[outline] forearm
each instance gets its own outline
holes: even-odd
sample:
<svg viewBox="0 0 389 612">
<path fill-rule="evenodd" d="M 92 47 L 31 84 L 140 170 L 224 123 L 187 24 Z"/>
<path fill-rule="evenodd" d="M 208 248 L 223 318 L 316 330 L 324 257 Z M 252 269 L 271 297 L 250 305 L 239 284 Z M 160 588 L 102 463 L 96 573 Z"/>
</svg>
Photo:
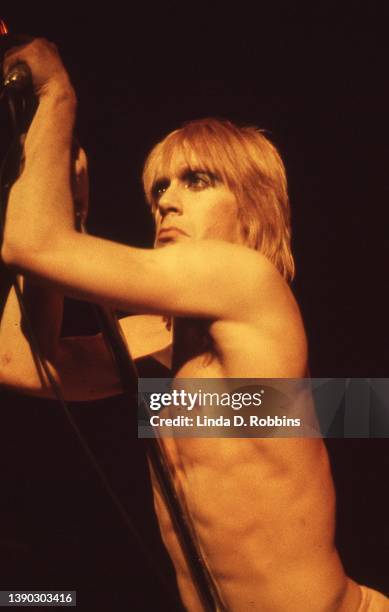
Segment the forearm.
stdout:
<svg viewBox="0 0 389 612">
<path fill-rule="evenodd" d="M 29 392 L 46 395 L 44 389 L 48 390 L 47 381 L 39 375 L 35 362 L 34 351 L 30 343 L 30 325 L 41 356 L 48 363 L 55 367 L 59 346 L 59 339 L 62 321 L 63 301 L 62 295 L 53 291 L 33 286 L 19 277 L 17 281 L 21 291 L 25 308 L 28 318 L 28 324 L 23 317 L 14 286 L 10 291 L 3 312 L 0 323 L 0 382 L 5 385 Z"/>
<path fill-rule="evenodd" d="M 21 255 L 25 258 L 33 257 L 36 252 L 48 247 L 58 231 L 65 231 L 74 227 L 74 219 L 71 184 L 71 170 L 72 166 L 71 149 L 75 111 L 75 100 L 73 91 L 70 86 L 56 84 L 50 91 L 41 97 L 37 111 L 27 134 L 24 146 L 25 160 L 23 171 L 11 189 L 8 203 L 2 255 L 5 262 L 12 262 Z"/>
</svg>

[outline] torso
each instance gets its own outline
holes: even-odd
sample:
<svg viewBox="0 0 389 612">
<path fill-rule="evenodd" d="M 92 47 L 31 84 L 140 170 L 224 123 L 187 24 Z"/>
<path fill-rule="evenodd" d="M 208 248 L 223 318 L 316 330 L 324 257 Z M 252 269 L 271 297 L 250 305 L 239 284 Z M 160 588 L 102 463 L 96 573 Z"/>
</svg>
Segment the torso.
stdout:
<svg viewBox="0 0 389 612">
<path fill-rule="evenodd" d="M 276 612 L 350 612 L 357 609 L 359 598 L 359 587 L 347 581 L 333 543 L 335 498 L 327 454 L 322 440 L 318 438 L 213 438 L 165 438 L 163 442 L 171 466 L 176 488 L 183 504 L 187 509 L 196 534 L 198 547 L 211 573 L 226 610 L 240 612 L 250 610 Z M 200 321 L 180 320 L 179 325 L 179 342 L 175 344 L 173 354 L 176 379 L 191 378 L 262 377 L 255 366 L 257 353 L 261 354 L 260 335 L 247 327 L 247 339 L 244 326 L 218 322 L 211 325 Z M 175 566 L 180 593 L 185 606 L 191 612 L 203 610 L 157 485 L 154 480 L 155 505 L 163 539 Z"/>
</svg>

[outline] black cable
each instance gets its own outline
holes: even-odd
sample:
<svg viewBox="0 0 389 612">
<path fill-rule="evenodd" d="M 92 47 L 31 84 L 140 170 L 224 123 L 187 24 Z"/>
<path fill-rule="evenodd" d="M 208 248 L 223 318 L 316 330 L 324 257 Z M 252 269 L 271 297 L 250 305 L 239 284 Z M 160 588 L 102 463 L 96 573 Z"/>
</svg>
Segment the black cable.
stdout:
<svg viewBox="0 0 389 612">
<path fill-rule="evenodd" d="M 26 330 L 26 335 L 31 346 L 34 360 L 38 375 L 43 385 L 49 383 L 56 399 L 59 403 L 72 430 L 82 450 L 105 492 L 111 500 L 126 528 L 134 539 L 147 563 L 157 575 L 170 596 L 174 597 L 168 580 L 154 560 L 154 555 L 144 543 L 123 504 L 112 488 L 104 472 L 101 468 L 96 458 L 82 434 L 71 413 L 64 398 L 62 390 L 43 357 L 27 312 L 17 274 L 8 270 L 11 285 L 14 289 Z M 4 223 L 7 198 L 13 177 L 7 177 L 7 184 L 4 185 L 4 175 L 11 158 L 15 156 L 20 148 L 20 136 L 16 135 L 4 158 L 0 168 L 0 229 L 2 238 L 4 233 Z M 8 99 L 14 128 L 17 133 L 17 113 L 10 95 Z"/>
</svg>

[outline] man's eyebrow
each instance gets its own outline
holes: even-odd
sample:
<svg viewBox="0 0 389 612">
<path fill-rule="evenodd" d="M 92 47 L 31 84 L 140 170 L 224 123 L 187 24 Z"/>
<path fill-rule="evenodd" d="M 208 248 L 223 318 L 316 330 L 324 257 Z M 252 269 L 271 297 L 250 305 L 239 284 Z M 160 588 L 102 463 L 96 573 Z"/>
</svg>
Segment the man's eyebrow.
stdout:
<svg viewBox="0 0 389 612">
<path fill-rule="evenodd" d="M 199 166 L 188 166 L 182 170 L 179 175 L 181 180 L 182 179 L 193 174 L 205 174 L 215 181 L 217 180 L 219 181 L 221 180 L 219 176 L 210 170 Z"/>
<path fill-rule="evenodd" d="M 196 174 L 206 174 L 213 181 L 221 181 L 219 176 L 213 172 L 203 167 L 197 166 L 185 166 L 179 171 L 178 175 L 180 180 L 184 180 L 190 176 Z M 154 197 L 158 195 L 158 190 L 169 185 L 171 179 L 165 176 L 161 176 L 154 180 L 151 187 L 151 193 Z"/>
</svg>

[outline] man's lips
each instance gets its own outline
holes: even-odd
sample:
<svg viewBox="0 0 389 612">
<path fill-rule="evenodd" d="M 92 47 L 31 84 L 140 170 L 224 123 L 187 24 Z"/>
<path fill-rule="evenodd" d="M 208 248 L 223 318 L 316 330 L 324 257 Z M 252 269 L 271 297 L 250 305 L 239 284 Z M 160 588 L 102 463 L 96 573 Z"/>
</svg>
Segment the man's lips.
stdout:
<svg viewBox="0 0 389 612">
<path fill-rule="evenodd" d="M 170 237 L 174 237 L 178 235 L 188 236 L 188 234 L 184 231 L 179 228 L 172 226 L 169 227 L 161 228 L 158 234 L 158 239 L 169 239 Z"/>
</svg>

